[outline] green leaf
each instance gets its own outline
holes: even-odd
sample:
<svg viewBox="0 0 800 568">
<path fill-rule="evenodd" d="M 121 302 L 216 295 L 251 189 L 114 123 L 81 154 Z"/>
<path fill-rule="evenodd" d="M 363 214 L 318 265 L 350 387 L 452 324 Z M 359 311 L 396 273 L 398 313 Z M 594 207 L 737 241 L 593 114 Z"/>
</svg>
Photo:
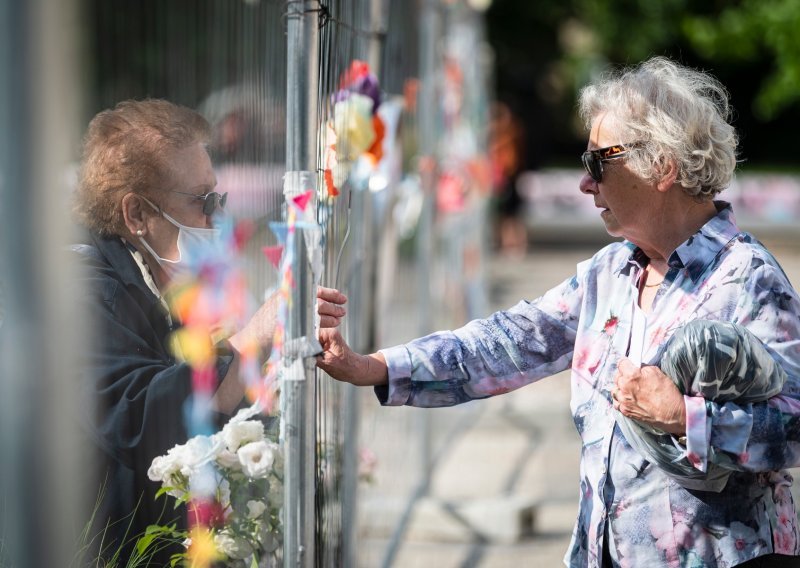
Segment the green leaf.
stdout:
<svg viewBox="0 0 800 568">
<path fill-rule="evenodd" d="M 171 527 L 166 527 L 156 524 L 152 524 L 147 527 L 145 531 L 145 535 L 155 534 L 163 532 L 171 532 Z"/>
<path fill-rule="evenodd" d="M 179 488 L 174 487 L 170 487 L 164 486 L 158 490 L 155 496 L 156 499 L 172 490 L 177 489 Z"/>
<path fill-rule="evenodd" d="M 147 533 L 138 539 L 136 545 L 136 550 L 139 555 L 144 555 L 145 552 L 156 538 L 159 536 L 155 533 Z M 150 528 L 148 526 L 148 531 Z"/>
<path fill-rule="evenodd" d="M 189 501 L 191 497 L 191 495 L 187 492 L 180 497 L 176 498 L 175 499 L 174 509 L 176 509 L 181 505 Z"/>
<path fill-rule="evenodd" d="M 168 526 L 154 525 L 147 526 L 144 535 L 138 538 L 136 542 L 136 550 L 139 556 L 144 556 L 145 552 L 150 548 L 153 543 L 158 541 L 158 539 L 173 538 L 179 538 L 183 535 L 174 529 L 176 525 L 173 524 Z"/>
</svg>

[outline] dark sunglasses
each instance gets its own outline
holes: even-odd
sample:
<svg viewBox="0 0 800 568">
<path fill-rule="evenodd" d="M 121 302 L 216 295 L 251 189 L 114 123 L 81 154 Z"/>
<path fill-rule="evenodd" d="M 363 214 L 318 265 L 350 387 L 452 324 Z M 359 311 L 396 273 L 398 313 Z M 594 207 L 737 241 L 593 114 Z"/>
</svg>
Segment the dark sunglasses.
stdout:
<svg viewBox="0 0 800 568">
<path fill-rule="evenodd" d="M 595 182 L 599 183 L 602 181 L 603 169 L 602 163 L 611 160 L 626 157 L 629 148 L 633 145 L 616 145 L 594 150 L 586 151 L 582 154 L 581 159 L 584 167 Z"/>
<path fill-rule="evenodd" d="M 216 212 L 217 208 L 224 209 L 227 199 L 228 193 L 220 194 L 217 192 L 212 191 L 202 195 L 198 195 L 190 193 L 172 190 L 172 192 L 192 197 L 196 199 L 204 201 L 203 210 L 204 215 L 209 216 L 213 215 Z"/>
</svg>

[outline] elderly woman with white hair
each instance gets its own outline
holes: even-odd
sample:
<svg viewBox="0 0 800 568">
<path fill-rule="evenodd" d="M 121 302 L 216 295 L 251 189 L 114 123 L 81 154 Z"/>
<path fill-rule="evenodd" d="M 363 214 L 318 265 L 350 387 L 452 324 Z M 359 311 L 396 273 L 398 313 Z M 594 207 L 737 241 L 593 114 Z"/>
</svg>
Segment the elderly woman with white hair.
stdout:
<svg viewBox="0 0 800 568">
<path fill-rule="evenodd" d="M 757 240 L 737 227 L 730 204 L 714 199 L 730 182 L 735 168 L 737 140 L 724 87 L 711 76 L 659 57 L 609 76 L 581 91 L 580 110 L 590 132 L 580 190 L 593 200 L 609 234 L 620 238 L 577 266 L 577 274 L 540 297 L 452 331 L 441 332 L 369 355 L 354 354 L 333 329 L 321 333 L 325 352 L 317 363 L 337 379 L 374 387 L 382 405 L 447 406 L 508 392 L 571 367 L 572 413 L 582 442 L 579 514 L 565 562 L 570 566 L 698 566 L 797 566 L 800 561 L 800 535 L 790 489 L 792 478 L 783 468 L 800 465 L 800 300 L 777 261 Z M 661 368 L 661 357 L 675 333 L 696 320 L 735 326 L 750 337 L 781 375 L 757 402 L 705 397 L 702 392 L 682 392 Z M 684 483 L 637 451 L 620 426 L 626 419 L 663 433 L 685 462 L 696 471 L 699 484 Z M 710 467 L 731 470 L 706 488 L 701 479 Z M 696 356 L 694 376 L 705 372 L 715 362 Z M 759 375 L 752 368 L 738 382 Z"/>
</svg>

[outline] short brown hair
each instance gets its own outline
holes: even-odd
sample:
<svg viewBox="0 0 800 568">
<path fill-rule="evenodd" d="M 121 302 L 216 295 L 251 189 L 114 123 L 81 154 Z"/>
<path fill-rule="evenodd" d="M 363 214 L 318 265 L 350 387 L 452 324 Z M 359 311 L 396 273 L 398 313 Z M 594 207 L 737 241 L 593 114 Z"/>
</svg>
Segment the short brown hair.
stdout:
<svg viewBox="0 0 800 568">
<path fill-rule="evenodd" d="M 170 178 L 169 158 L 173 151 L 182 149 L 197 143 L 208 143 L 210 132 L 209 124 L 200 114 L 191 109 L 162 100 L 150 99 L 139 101 L 130 100 L 121 102 L 113 109 L 100 112 L 91 120 L 84 138 L 81 164 L 73 208 L 77 220 L 86 227 L 105 236 L 121 234 L 124 223 L 121 207 L 122 197 L 131 192 L 152 196 L 155 191 L 166 189 L 174 183 Z"/>
</svg>

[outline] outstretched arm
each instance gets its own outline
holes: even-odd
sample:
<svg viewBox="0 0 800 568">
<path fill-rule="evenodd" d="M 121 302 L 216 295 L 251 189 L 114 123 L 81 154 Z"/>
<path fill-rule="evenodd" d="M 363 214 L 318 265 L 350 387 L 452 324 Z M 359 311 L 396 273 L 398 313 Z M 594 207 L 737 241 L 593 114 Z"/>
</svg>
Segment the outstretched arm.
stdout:
<svg viewBox="0 0 800 568">
<path fill-rule="evenodd" d="M 361 355 L 353 352 L 340 337 L 334 334 L 324 334 L 321 339 L 325 352 L 318 360 L 318 365 L 334 377 L 357 385 L 374 386 L 380 402 L 385 405 L 410 405 L 420 407 L 436 407 L 449 406 L 508 392 L 569 367 L 574 347 L 577 321 L 583 293 L 576 279 L 572 277 L 534 302 L 524 301 L 509 309 L 472 322 L 457 330 L 437 332 L 402 345 L 386 349 L 371 355 Z"/>
</svg>

